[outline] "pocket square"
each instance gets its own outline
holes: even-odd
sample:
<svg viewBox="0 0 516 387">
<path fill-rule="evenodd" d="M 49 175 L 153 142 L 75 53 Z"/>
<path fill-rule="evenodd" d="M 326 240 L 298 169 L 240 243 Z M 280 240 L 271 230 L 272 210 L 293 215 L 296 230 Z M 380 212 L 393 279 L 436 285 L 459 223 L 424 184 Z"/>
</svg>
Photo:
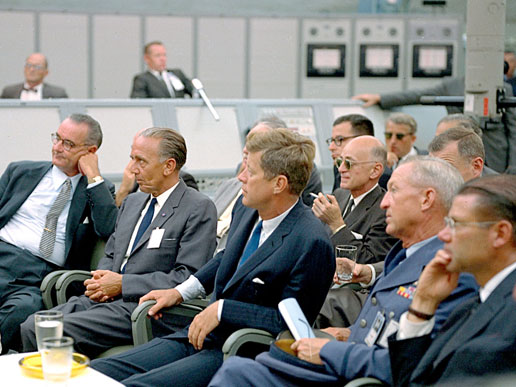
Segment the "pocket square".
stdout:
<svg viewBox="0 0 516 387">
<path fill-rule="evenodd" d="M 89 218 L 87 217 L 86 216 L 83 222 L 83 224 L 89 224 Z"/>
<path fill-rule="evenodd" d="M 257 277 L 253 279 L 252 282 L 258 284 L 262 285 L 266 284 L 259 278 Z"/>
</svg>

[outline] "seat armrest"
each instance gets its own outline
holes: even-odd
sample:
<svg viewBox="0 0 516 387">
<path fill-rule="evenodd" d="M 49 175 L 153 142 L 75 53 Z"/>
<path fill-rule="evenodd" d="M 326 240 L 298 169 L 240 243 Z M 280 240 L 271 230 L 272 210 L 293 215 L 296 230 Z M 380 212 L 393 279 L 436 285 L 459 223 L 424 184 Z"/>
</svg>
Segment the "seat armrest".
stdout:
<svg viewBox="0 0 516 387">
<path fill-rule="evenodd" d="M 43 302 L 46 309 L 50 309 L 55 306 L 54 304 L 53 295 L 55 290 L 55 286 L 60 276 L 69 271 L 65 270 L 59 270 L 48 273 L 44 278 L 40 286 L 40 290 L 42 295 Z"/>
<path fill-rule="evenodd" d="M 55 284 L 57 295 L 57 303 L 62 304 L 67 301 L 66 292 L 67 289 L 70 284 L 78 281 L 83 282 L 87 279 L 91 278 L 92 276 L 91 272 L 87 271 L 79 270 L 71 270 L 61 275 L 57 281 L 56 286 Z"/>
<path fill-rule="evenodd" d="M 369 377 L 361 377 L 363 378 L 359 378 L 352 380 L 346 384 L 345 385 L 344 387 L 364 387 L 377 386 L 381 386 L 385 384 L 381 381 L 375 378 Z"/>
<path fill-rule="evenodd" d="M 133 341 L 134 347 L 145 343 L 149 341 L 153 338 L 151 324 L 150 320 L 147 316 L 149 310 L 152 306 L 156 304 L 156 300 L 147 300 L 136 307 L 131 316 L 132 331 Z"/>
<path fill-rule="evenodd" d="M 238 351 L 243 344 L 251 342 L 266 345 L 270 345 L 274 340 L 274 336 L 270 333 L 266 331 L 258 329 L 250 328 L 244 328 L 238 330 L 234 332 L 228 337 L 224 343 L 222 350 L 224 355 L 224 361 L 231 356 L 236 355 Z"/>
</svg>

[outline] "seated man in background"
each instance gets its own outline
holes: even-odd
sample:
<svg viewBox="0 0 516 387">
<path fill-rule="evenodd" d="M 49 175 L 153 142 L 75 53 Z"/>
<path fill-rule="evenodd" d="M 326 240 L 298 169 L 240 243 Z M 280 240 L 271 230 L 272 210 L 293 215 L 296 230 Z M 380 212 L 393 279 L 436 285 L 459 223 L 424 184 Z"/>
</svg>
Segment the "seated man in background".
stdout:
<svg viewBox="0 0 516 387">
<path fill-rule="evenodd" d="M 338 117 L 333 123 L 331 134 L 331 138 L 325 139 L 334 162 L 334 182 L 332 192 L 339 188 L 341 176 L 335 161 L 339 158 L 345 145 L 353 138 L 366 135 L 374 137 L 374 127 L 372 122 L 365 116 L 358 114 L 351 114 Z M 386 188 L 388 179 L 389 179 L 392 171 L 388 168 L 384 168 L 384 172 L 380 179 L 379 184 L 382 188 Z"/>
<path fill-rule="evenodd" d="M 0 329 L 3 351 L 6 352 L 9 348 L 19 350 L 19 325 L 31 314 L 43 308 L 40 286 L 43 277 L 50 272 L 59 268 L 89 269 L 89 260 L 97 237 L 108 238 L 114 230 L 118 210 L 113 199 L 114 186 L 102 178 L 99 170 L 97 151 L 102 142 L 102 133 L 99 123 L 88 115 L 72 114 L 61 123 L 56 132 L 52 134 L 52 162 L 21 161 L 10 163 L 0 180 Z"/>
<path fill-rule="evenodd" d="M 387 117 L 384 136 L 388 150 L 387 159 L 387 165 L 393 169 L 395 169 L 400 162 L 411 156 L 428 154 L 429 153 L 414 146 L 416 139 L 417 123 L 413 117 L 404 113 L 393 113 Z"/>
<path fill-rule="evenodd" d="M 114 346 L 132 344 L 131 314 L 138 304 L 138 299 L 152 289 L 169 288 L 181 283 L 211 258 L 216 245 L 215 234 L 216 218 L 214 205 L 206 196 L 186 186 L 179 178 L 180 168 L 185 164 L 187 151 L 184 139 L 178 132 L 167 128 L 148 128 L 134 138 L 131 151 L 131 172 L 135 175 L 141 191 L 128 196 L 121 207 L 114 233 L 109 239 L 105 249 L 105 255 L 90 278 L 84 282 L 86 289 L 84 295 L 72 298 L 66 303 L 53 308 L 64 312 L 64 335 L 73 337 L 77 351 L 93 357 Z M 36 350 L 34 316 L 30 316 L 21 326 L 24 351 Z"/>
<path fill-rule="evenodd" d="M 481 139 L 483 134 L 481 129 L 477 121 L 473 116 L 460 113 L 453 113 L 445 116 L 439 120 L 436 129 L 435 137 L 439 135 L 451 128 L 460 127 L 465 129 L 469 129 L 474 131 Z"/>
<path fill-rule="evenodd" d="M 48 74 L 48 62 L 45 56 L 40 53 L 32 53 L 26 60 L 24 69 L 25 82 L 5 87 L 2 92 L 0 98 L 5 98 L 18 99 L 30 101 L 52 98 L 69 98 L 66 92 L 63 88 L 43 83 L 44 79 Z"/>
<path fill-rule="evenodd" d="M 450 386 L 467 377 L 477 377 L 476 381 L 468 379 L 471 385 L 484 385 L 481 378 L 516 371 L 516 303 L 511 297 L 516 278 L 516 177 L 507 175 L 485 177 L 466 183 L 455 198 L 444 228 L 438 235 L 445 244 L 432 261 L 428 264 L 419 278 L 418 289 L 411 303 L 410 308 L 400 319 L 400 330 L 388 340 L 394 384 L 398 386 L 413 385 L 441 385 L 448 382 Z M 429 333 L 433 330 L 435 311 L 456 287 L 459 273 L 472 273 L 481 287 L 479 297 L 466 301 L 454 310 L 434 339 Z"/>
<path fill-rule="evenodd" d="M 485 156 L 483 144 L 479 136 L 471 130 L 458 127 L 449 129 L 434 138 L 429 145 L 428 149 L 431 156 L 445 160 L 459 170 L 465 182 L 484 175 L 492 175 L 498 173 L 484 166 L 484 160 Z"/>
<path fill-rule="evenodd" d="M 144 50 L 144 60 L 147 65 L 148 70 L 135 76 L 133 80 L 133 86 L 130 97 L 133 98 L 184 98 L 186 94 L 193 98 L 197 93 L 191 82 L 180 69 L 167 69 L 167 58 L 165 46 L 160 41 L 154 41 L 145 45 Z"/>
<path fill-rule="evenodd" d="M 389 187 L 380 206 L 386 210 L 387 233 L 401 240 L 391 250 L 385 260 L 385 270 L 377 280 L 357 320 L 349 329 L 328 330 L 343 341 L 331 341 L 319 338 L 297 340 L 291 347 L 299 359 L 306 362 L 304 367 L 272 358 L 268 352 L 257 356 L 256 361 L 235 357 L 228 359 L 210 383 L 214 386 L 265 386 L 306 385 L 326 382 L 343 385 L 346 381 L 365 376 L 375 377 L 388 384 L 392 384 L 387 338 L 397 330 L 399 318 L 407 309 L 416 290 L 418 277 L 425 266 L 442 246 L 442 242 L 437 239 L 437 234 L 444 226 L 444 217 L 450 208 L 453 197 L 463 182 L 457 170 L 442 160 L 427 157 L 415 157 L 404 162 L 394 171 L 389 183 Z M 472 276 L 464 275 L 455 291 L 441 304 L 436 312 L 436 323 L 433 331 L 438 329 L 454 307 L 477 293 L 477 287 Z"/>
<path fill-rule="evenodd" d="M 315 215 L 330 228 L 332 246 L 343 245 L 353 245 L 357 247 L 357 262 L 361 264 L 370 264 L 384 260 L 387 253 L 398 240 L 386 233 L 385 211 L 379 206 L 386 191 L 377 184 L 382 175 L 386 159 L 386 150 L 382 143 L 373 136 L 360 136 L 349 141 L 342 151 L 341 156 L 342 163 L 339 168 L 341 175 L 341 188 L 334 191 L 335 196 L 319 194 L 312 208 Z M 367 291 L 355 292 L 349 287 L 330 290 L 317 321 L 319 329 L 331 326 L 348 326 L 353 323 L 358 315 L 367 296 Z"/>
<path fill-rule="evenodd" d="M 188 329 L 169 336 L 162 337 L 129 351 L 111 358 L 92 361 L 93 368 L 127 385 L 141 385 L 156 386 L 164 383 L 175 386 L 205 386 L 223 362 L 223 355 L 221 349 L 225 339 L 236 330 L 246 327 L 264 329 L 275 334 L 287 328 L 278 311 L 278 303 L 285 298 L 296 297 L 310 324 L 314 321 L 328 291 L 335 268 L 335 261 L 330 242 L 322 224 L 300 200 L 300 195 L 309 178 L 315 153 L 315 146 L 311 140 L 286 129 L 250 133 L 247 139 L 248 160 L 240 176 L 243 194 L 236 204 L 225 250 L 220 252 L 198 272 L 176 288 L 151 292 L 140 300 L 156 299 L 158 303 L 150 309 L 149 314 L 158 318 L 161 308 L 178 304 L 184 300 L 213 292 L 210 305 L 195 317 Z"/>
</svg>

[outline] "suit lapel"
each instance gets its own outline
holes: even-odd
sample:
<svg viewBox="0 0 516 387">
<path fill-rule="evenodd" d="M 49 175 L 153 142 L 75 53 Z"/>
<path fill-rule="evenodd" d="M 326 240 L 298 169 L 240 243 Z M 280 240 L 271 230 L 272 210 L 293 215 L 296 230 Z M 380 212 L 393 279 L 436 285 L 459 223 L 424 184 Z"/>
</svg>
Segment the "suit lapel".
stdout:
<svg viewBox="0 0 516 387">
<path fill-rule="evenodd" d="M 369 208 L 375 204 L 378 197 L 381 193 L 381 189 L 378 185 L 376 188 L 363 198 L 360 202 L 352 211 L 346 218 L 346 224 L 350 227 L 352 227 L 354 223 L 361 219 L 364 215 L 369 209 Z"/>
<path fill-rule="evenodd" d="M 160 228 L 171 217 L 172 217 L 182 198 L 186 190 L 186 186 L 184 182 L 180 180 L 178 185 L 171 194 L 163 206 L 155 216 L 152 222 L 142 236 L 133 250 L 133 253 L 148 241 L 153 229 Z"/>
<path fill-rule="evenodd" d="M 295 222 L 299 216 L 299 206 L 303 206 L 299 201 L 287 216 L 267 239 L 247 260 L 241 267 L 236 269 L 236 271 L 229 282 L 224 288 L 223 293 L 228 290 L 236 284 L 251 271 L 272 255 L 281 245 L 283 242 L 283 238 L 290 233 L 295 224 Z M 240 258 L 239 255 L 237 262 Z"/>
<path fill-rule="evenodd" d="M 159 79 L 151 73 L 149 72 L 148 71 L 149 81 L 155 85 L 153 86 L 163 90 L 161 91 L 170 97 L 170 93 L 168 89 L 164 80 L 163 79 Z"/>
<path fill-rule="evenodd" d="M 467 315 L 462 323 L 454 324 L 458 327 L 448 339 L 438 355 L 434 363 L 436 365 L 445 359 L 458 348 L 462 346 L 479 332 L 482 331 L 506 304 L 506 298 L 511 296 L 512 288 L 516 279 L 516 271 L 513 271 L 493 292 L 478 308 L 474 313 L 474 316 Z"/>
</svg>

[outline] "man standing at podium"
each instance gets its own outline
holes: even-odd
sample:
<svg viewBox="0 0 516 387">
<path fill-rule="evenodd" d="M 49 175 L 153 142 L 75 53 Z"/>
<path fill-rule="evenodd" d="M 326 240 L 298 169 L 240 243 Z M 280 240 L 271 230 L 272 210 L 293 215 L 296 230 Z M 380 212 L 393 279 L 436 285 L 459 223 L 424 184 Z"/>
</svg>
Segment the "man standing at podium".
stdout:
<svg viewBox="0 0 516 387">
<path fill-rule="evenodd" d="M 154 41 L 147 44 L 144 49 L 144 60 L 147 64 L 148 70 L 135 76 L 133 80 L 133 86 L 130 98 L 185 98 L 185 95 L 192 97 L 196 96 L 196 92 L 191 82 L 180 69 L 167 69 L 167 63 L 166 49 L 162 42 Z"/>
</svg>

